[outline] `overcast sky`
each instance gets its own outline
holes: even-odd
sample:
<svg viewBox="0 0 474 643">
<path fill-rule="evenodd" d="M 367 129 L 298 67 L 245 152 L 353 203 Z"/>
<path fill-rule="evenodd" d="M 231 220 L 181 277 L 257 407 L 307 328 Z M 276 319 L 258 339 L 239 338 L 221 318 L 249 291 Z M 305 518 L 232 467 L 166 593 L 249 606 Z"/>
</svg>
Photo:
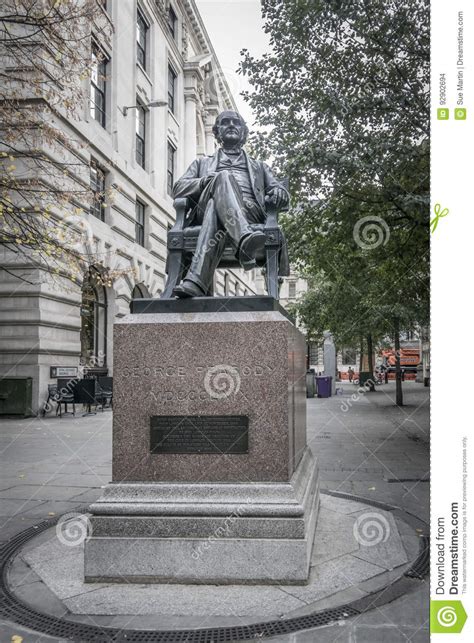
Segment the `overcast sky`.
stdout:
<svg viewBox="0 0 474 643">
<path fill-rule="evenodd" d="M 244 78 L 235 72 L 241 59 L 240 50 L 246 47 L 252 55 L 259 57 L 268 49 L 268 36 L 264 33 L 260 7 L 260 0 L 195 0 L 231 90 L 240 111 L 250 126 L 253 122 L 252 112 L 246 102 L 239 95 L 240 91 L 251 88 Z"/>
</svg>

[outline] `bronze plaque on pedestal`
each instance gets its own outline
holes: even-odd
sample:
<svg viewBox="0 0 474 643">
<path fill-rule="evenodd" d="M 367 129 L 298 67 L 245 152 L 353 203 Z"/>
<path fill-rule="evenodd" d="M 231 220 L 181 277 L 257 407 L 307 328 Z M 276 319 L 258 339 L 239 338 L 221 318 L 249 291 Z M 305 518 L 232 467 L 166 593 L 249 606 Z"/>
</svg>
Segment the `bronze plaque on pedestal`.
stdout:
<svg viewBox="0 0 474 643">
<path fill-rule="evenodd" d="M 248 453 L 248 417 L 239 415 L 220 416 L 216 415 L 178 416 L 166 416 L 162 415 L 150 417 L 150 449 L 152 453 L 183 454 L 243 454 Z"/>
</svg>

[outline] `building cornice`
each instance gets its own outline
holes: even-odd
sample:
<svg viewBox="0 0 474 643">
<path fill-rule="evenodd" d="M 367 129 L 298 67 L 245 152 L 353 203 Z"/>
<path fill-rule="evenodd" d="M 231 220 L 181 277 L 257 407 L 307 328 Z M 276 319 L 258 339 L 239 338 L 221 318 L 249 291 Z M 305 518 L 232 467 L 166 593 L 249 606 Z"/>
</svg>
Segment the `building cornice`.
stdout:
<svg viewBox="0 0 474 643">
<path fill-rule="evenodd" d="M 222 92 L 227 108 L 237 110 L 235 100 L 231 92 L 210 38 L 208 34 L 201 16 L 194 0 L 180 0 L 185 10 L 200 46 L 202 47 L 202 54 L 212 54 L 211 66 L 218 72 L 220 88 Z"/>
</svg>

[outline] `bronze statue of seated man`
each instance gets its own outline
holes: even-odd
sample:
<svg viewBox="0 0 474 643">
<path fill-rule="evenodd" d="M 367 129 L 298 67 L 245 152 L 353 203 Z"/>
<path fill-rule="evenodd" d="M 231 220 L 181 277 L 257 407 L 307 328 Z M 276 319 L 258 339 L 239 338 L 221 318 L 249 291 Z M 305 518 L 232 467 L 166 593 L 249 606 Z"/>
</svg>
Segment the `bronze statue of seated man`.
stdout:
<svg viewBox="0 0 474 643">
<path fill-rule="evenodd" d="M 190 267 L 181 284 L 174 288 L 173 293 L 176 297 L 198 297 L 206 294 L 225 247 L 230 242 L 235 249 L 235 255 L 244 270 L 250 270 L 256 266 L 256 257 L 265 244 L 265 233 L 251 229 L 251 224 L 264 223 L 266 218 L 265 203 L 271 201 L 279 208 L 287 206 L 289 198 L 287 190 L 276 180 L 267 164 L 250 157 L 243 148 L 248 135 L 248 129 L 242 117 L 234 111 L 224 111 L 217 118 L 213 130 L 220 147 L 213 156 L 207 156 L 194 161 L 183 176 L 174 184 L 173 198 L 188 198 L 193 206 L 188 224 L 201 226 L 196 248 Z"/>
</svg>

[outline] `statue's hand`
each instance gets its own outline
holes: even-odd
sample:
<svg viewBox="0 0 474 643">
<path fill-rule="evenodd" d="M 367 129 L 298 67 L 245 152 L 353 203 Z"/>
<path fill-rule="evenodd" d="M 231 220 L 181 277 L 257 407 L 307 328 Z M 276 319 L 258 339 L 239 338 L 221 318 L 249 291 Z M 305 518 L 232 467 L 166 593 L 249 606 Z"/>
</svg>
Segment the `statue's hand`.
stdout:
<svg viewBox="0 0 474 643">
<path fill-rule="evenodd" d="M 280 208 L 288 204 L 288 196 L 287 191 L 281 188 L 275 187 L 266 194 L 265 201 L 270 202 L 276 205 L 277 208 Z"/>
<path fill-rule="evenodd" d="M 217 172 L 212 172 L 210 173 L 201 179 L 202 186 L 202 190 L 203 189 L 214 179 L 217 174 Z"/>
</svg>

